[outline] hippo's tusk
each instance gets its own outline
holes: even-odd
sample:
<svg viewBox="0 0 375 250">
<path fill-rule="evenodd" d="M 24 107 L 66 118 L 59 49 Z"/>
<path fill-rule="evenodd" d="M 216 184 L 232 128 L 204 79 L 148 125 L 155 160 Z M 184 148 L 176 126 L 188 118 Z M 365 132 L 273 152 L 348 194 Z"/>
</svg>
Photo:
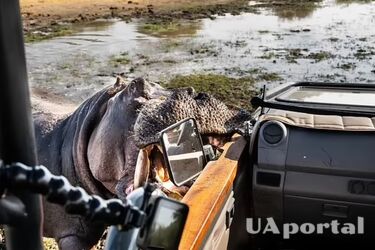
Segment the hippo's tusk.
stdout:
<svg viewBox="0 0 375 250">
<path fill-rule="evenodd" d="M 149 153 L 150 149 L 146 147 L 147 148 L 140 149 L 137 160 L 134 176 L 134 189 L 143 186 L 148 179 L 149 178 L 150 166 Z"/>
</svg>

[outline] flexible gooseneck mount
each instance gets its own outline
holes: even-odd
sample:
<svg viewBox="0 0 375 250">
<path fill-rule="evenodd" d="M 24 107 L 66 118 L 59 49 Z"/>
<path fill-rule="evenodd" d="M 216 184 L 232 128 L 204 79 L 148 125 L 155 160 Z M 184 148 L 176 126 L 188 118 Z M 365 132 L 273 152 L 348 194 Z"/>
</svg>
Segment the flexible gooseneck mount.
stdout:
<svg viewBox="0 0 375 250">
<path fill-rule="evenodd" d="M 144 207 L 139 208 L 135 206 L 129 201 L 123 202 L 118 199 L 113 199 L 105 200 L 95 195 L 90 195 L 82 188 L 72 186 L 65 177 L 53 175 L 46 167 L 42 166 L 29 167 L 21 163 L 16 163 L 9 165 L 4 165 L 0 160 L 0 196 L 6 195 L 7 189 L 24 189 L 36 193 L 44 195 L 49 202 L 55 203 L 64 206 L 67 213 L 80 215 L 93 222 L 99 222 L 108 225 L 116 225 L 121 226 L 123 230 L 142 227 L 146 221 L 146 214 L 143 209 Z M 145 196 L 150 196 L 152 192 L 145 192 Z M 146 186 L 146 191 L 151 188 Z M 149 197 L 145 197 L 146 202 Z"/>
</svg>

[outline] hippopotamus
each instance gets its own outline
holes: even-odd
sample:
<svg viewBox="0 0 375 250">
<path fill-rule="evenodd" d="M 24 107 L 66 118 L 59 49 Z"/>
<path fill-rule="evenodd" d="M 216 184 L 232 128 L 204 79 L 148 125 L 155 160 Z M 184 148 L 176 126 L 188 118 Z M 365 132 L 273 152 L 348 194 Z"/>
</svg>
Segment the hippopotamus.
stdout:
<svg viewBox="0 0 375 250">
<path fill-rule="evenodd" d="M 46 166 L 53 174 L 63 175 L 74 185 L 84 188 L 88 193 L 98 195 L 104 198 L 118 197 L 124 199 L 133 188 L 133 181 L 138 153 L 140 149 L 159 140 L 158 132 L 184 118 L 192 117 L 196 119 L 199 132 L 213 140 L 214 135 L 231 135 L 251 116 L 248 112 L 241 110 L 231 110 L 222 102 L 210 95 L 196 92 L 191 88 L 168 90 L 155 83 L 148 82 L 140 77 L 129 82 L 118 79 L 114 85 L 104 88 L 85 101 L 72 113 L 63 117 L 44 112 L 38 112 L 33 115 L 39 163 Z M 79 216 L 66 214 L 63 208 L 58 205 L 43 201 L 44 215 L 44 237 L 54 237 L 62 250 L 91 249 L 99 240 L 105 229 L 105 225 L 89 223 Z"/>
</svg>

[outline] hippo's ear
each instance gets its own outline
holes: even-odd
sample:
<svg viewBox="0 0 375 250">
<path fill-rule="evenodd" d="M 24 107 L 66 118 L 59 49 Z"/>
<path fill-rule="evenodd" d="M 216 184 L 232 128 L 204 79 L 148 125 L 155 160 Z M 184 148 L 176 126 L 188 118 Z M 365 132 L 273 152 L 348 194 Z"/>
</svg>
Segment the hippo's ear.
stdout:
<svg viewBox="0 0 375 250">
<path fill-rule="evenodd" d="M 123 85 L 127 85 L 126 84 L 124 80 L 121 76 L 117 76 L 116 79 L 116 81 L 114 85 L 112 85 L 116 88 L 117 88 Z"/>
<path fill-rule="evenodd" d="M 147 97 L 147 84 L 143 78 L 137 78 L 132 81 L 131 81 L 124 91 L 128 95 L 135 97 Z"/>
</svg>

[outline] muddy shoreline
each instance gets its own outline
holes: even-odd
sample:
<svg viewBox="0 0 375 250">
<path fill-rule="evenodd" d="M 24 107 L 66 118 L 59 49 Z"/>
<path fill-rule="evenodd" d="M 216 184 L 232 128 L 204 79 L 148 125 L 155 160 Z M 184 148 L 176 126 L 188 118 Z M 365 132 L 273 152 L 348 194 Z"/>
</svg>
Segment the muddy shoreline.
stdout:
<svg viewBox="0 0 375 250">
<path fill-rule="evenodd" d="M 144 1 L 140 0 L 136 1 L 114 1 L 116 0 L 99 1 L 101 4 L 96 4 L 97 0 L 91 1 L 67 1 L 63 4 L 58 0 L 48 2 L 29 0 L 23 0 L 21 3 L 21 12 L 23 19 L 25 42 L 34 42 L 60 36 L 73 34 L 74 30 L 71 26 L 78 23 L 82 24 L 102 19 L 120 19 L 129 22 L 135 19 L 142 19 L 147 23 L 156 24 L 172 22 L 175 20 L 193 20 L 205 18 L 214 18 L 214 15 L 223 15 L 226 13 L 236 15 L 242 12 L 250 12 L 255 11 L 255 6 L 249 6 L 247 0 L 210 0 L 202 2 L 198 1 L 181 1 L 177 0 L 173 1 Z M 77 5 L 76 9 L 67 7 L 73 7 Z M 70 9 L 67 12 L 66 8 Z"/>
<path fill-rule="evenodd" d="M 21 12 L 23 20 L 25 39 L 26 42 L 35 42 L 55 37 L 73 34 L 72 24 L 82 24 L 94 21 L 100 19 L 120 19 L 129 22 L 135 19 L 142 19 L 145 23 L 154 24 L 159 24 L 172 23 L 178 20 L 194 20 L 206 18 L 212 19 L 226 14 L 237 15 L 244 13 L 256 13 L 259 7 L 277 7 L 280 12 L 285 12 L 284 16 L 289 14 L 290 9 L 295 9 L 304 12 L 315 7 L 315 4 L 323 0 L 310 0 L 302 2 L 298 0 L 260 0 L 255 2 L 247 0 L 209 0 L 203 1 L 163 0 L 159 1 L 129 0 L 122 1 L 116 0 L 107 0 L 103 1 L 93 0 L 92 1 L 86 0 L 77 1 L 69 0 L 66 1 L 56 0 L 46 2 L 45 0 L 21 0 Z"/>
</svg>

